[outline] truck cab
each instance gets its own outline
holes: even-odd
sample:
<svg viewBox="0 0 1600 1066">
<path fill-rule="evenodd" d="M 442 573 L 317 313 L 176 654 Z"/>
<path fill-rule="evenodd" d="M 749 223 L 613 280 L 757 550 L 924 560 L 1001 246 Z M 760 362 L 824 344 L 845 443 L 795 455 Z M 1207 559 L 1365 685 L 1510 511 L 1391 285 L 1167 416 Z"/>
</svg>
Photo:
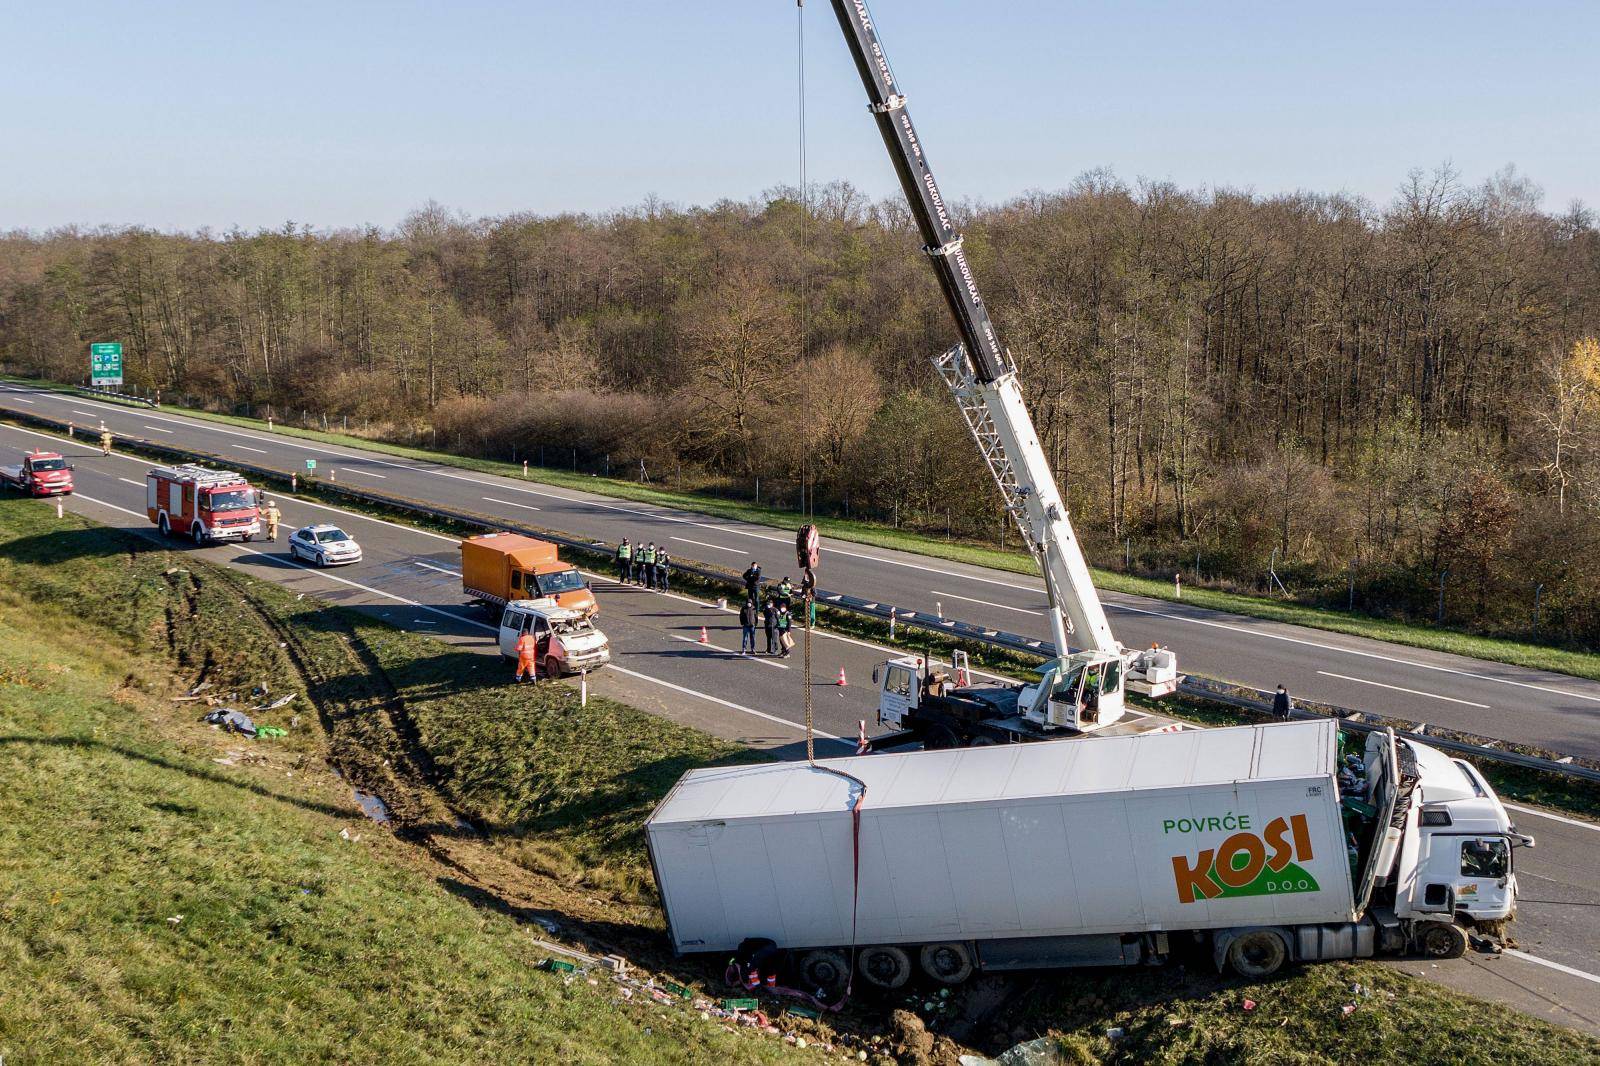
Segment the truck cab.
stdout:
<svg viewBox="0 0 1600 1066">
<path fill-rule="evenodd" d="M 591 616 L 583 611 L 561 607 L 553 598 L 512 600 L 503 608 L 498 633 L 498 643 L 501 654 L 509 658 L 517 658 L 516 644 L 524 633 L 531 633 L 537 642 L 539 672 L 547 676 L 557 676 L 595 669 L 611 661 L 607 636 L 592 625 Z"/>
<path fill-rule="evenodd" d="M 74 468 L 59 453 L 36 450 L 28 453 L 19 465 L 0 468 L 0 479 L 33 496 L 69 495 L 74 489 L 72 472 Z"/>
<path fill-rule="evenodd" d="M 1517 887 L 1514 869 L 1515 849 L 1534 845 L 1534 839 L 1518 832 L 1498 796 L 1474 766 L 1429 747 L 1410 746 L 1417 763 L 1418 781 L 1394 875 L 1396 915 L 1404 919 L 1462 920 L 1473 925 L 1503 921 L 1514 914 Z"/>
</svg>

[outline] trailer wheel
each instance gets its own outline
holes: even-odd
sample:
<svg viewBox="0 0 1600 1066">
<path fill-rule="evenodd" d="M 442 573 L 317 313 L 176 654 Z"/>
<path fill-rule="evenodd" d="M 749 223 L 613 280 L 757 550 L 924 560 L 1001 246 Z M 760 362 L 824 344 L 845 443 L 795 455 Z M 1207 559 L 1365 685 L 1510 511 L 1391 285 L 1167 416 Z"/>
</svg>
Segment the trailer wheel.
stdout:
<svg viewBox="0 0 1600 1066">
<path fill-rule="evenodd" d="M 913 967 L 908 954 L 904 949 L 894 945 L 880 945 L 861 949 L 858 960 L 859 971 L 870 984 L 886 990 L 894 990 L 904 986 L 912 975 Z"/>
<path fill-rule="evenodd" d="M 946 726 L 936 725 L 929 728 L 924 736 L 923 745 L 925 750 L 940 750 L 951 749 L 959 746 L 959 741 L 953 730 Z"/>
<path fill-rule="evenodd" d="M 1238 975 L 1248 978 L 1264 978 L 1277 972 L 1287 959 L 1287 948 L 1283 939 L 1275 933 L 1268 930 L 1256 929 L 1241 934 L 1230 942 L 1227 951 L 1227 958 L 1230 968 Z"/>
<path fill-rule="evenodd" d="M 1459 958 L 1464 954 L 1469 945 L 1468 937 L 1464 929 L 1454 923 L 1428 922 L 1419 933 L 1417 941 L 1422 953 L 1431 958 L 1448 959 Z"/>
<path fill-rule="evenodd" d="M 945 942 L 926 945 L 921 949 L 919 961 L 923 972 L 932 979 L 943 984 L 952 985 L 960 984 L 969 978 L 975 969 L 971 957 L 965 944 L 958 942 Z"/>
<path fill-rule="evenodd" d="M 167 537 L 172 537 L 172 530 L 168 516 L 166 512 L 162 511 L 159 515 L 158 522 L 158 529 L 162 536 Z"/>
<path fill-rule="evenodd" d="M 800 973 L 807 990 L 813 989 L 823 993 L 817 998 L 831 1000 L 841 995 L 846 988 L 849 976 L 849 965 L 844 956 L 836 951 L 819 949 L 808 952 L 802 957 L 799 964 Z"/>
</svg>

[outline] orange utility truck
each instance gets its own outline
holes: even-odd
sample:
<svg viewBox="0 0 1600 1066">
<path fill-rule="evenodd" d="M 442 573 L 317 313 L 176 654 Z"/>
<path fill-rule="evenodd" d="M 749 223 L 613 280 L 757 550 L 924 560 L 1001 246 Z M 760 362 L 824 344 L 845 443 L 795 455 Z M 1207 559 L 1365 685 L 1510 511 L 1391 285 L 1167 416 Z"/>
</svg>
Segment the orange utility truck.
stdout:
<svg viewBox="0 0 1600 1066">
<path fill-rule="evenodd" d="M 592 615 L 598 613 L 598 606 L 591 589 L 576 567 L 559 559 L 557 546 L 551 542 L 513 533 L 491 533 L 464 539 L 460 545 L 464 591 L 470 596 L 489 605 L 503 608 L 509 601 L 550 599 L 559 606 Z"/>
</svg>

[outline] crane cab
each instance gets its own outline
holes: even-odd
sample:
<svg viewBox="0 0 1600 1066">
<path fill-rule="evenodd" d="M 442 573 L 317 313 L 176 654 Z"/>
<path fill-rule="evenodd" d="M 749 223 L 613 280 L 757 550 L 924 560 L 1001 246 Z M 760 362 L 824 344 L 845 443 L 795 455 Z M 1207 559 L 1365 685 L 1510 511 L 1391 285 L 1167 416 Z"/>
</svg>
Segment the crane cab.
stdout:
<svg viewBox="0 0 1600 1066">
<path fill-rule="evenodd" d="M 1082 733 L 1094 731 L 1116 723 L 1125 713 L 1125 667 L 1121 657 L 1101 652 L 1083 651 L 1050 662 L 1041 668 L 1039 682 L 1024 687 L 1018 701 L 1027 719 L 1039 726 Z"/>
</svg>

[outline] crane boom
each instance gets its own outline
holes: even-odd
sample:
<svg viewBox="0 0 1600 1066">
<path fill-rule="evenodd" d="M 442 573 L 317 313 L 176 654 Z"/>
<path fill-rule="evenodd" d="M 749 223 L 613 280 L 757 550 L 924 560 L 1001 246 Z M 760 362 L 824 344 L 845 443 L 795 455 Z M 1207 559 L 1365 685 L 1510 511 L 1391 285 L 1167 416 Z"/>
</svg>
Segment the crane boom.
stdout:
<svg viewBox="0 0 1600 1066">
<path fill-rule="evenodd" d="M 1123 682 L 1159 696 L 1176 688 L 1176 663 L 1169 652 L 1129 652 L 1114 638 L 1045 452 L 1023 398 L 1014 363 L 997 336 L 957 229 L 910 116 L 906 97 L 894 75 L 865 0 L 831 0 L 868 96 L 870 105 L 962 341 L 934 361 L 951 390 L 1011 514 L 1040 567 L 1050 603 L 1049 617 L 1058 657 L 1042 673 L 1042 682 L 1023 691 L 1024 713 L 1035 720 L 1082 729 L 1108 724 L 1121 715 Z M 1083 697 L 1085 676 L 1101 690 L 1091 709 Z M 1082 652 L 1069 663 L 1069 633 Z"/>
<path fill-rule="evenodd" d="M 833 0 L 833 6 L 869 97 L 871 109 L 896 170 L 962 340 L 961 351 L 951 350 L 936 362 L 956 397 L 1014 518 L 1040 564 L 1051 601 L 1057 651 L 1065 655 L 1069 641 L 1060 617 L 1064 614 L 1080 647 L 1107 652 L 1120 650 L 1107 621 L 1048 462 L 1023 400 L 1009 352 L 1001 345 L 951 217 L 864 0 Z"/>
</svg>

